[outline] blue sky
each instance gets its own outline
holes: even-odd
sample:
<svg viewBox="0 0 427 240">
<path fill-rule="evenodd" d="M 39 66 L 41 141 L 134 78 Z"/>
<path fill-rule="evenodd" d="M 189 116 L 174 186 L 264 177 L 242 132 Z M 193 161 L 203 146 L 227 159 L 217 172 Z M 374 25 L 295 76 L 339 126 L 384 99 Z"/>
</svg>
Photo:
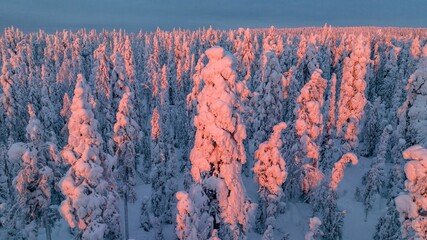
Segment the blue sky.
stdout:
<svg viewBox="0 0 427 240">
<path fill-rule="evenodd" d="M 0 0 L 0 29 L 13 25 L 26 32 L 35 31 L 42 29 L 49 32 L 65 29 L 75 30 L 83 27 L 89 29 L 104 29 L 121 28 L 130 31 L 152 31 L 159 27 L 166 30 L 170 30 L 174 28 L 196 29 L 200 27 L 207 27 L 211 25 L 215 28 L 227 29 L 231 28 L 246 27 L 254 28 L 274 26 L 280 27 L 322 26 L 326 23 L 336 26 L 388 26 L 411 27 L 427 27 L 427 0 L 360 0 L 356 1 L 342 0 L 249 0 L 245 1 L 237 0 L 151 0 L 41 0 Z"/>
</svg>

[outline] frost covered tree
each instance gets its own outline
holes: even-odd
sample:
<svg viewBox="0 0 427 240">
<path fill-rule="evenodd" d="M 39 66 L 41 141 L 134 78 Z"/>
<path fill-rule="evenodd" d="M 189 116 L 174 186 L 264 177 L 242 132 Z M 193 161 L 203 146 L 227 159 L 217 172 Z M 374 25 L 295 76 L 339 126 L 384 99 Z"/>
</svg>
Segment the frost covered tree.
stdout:
<svg viewBox="0 0 427 240">
<path fill-rule="evenodd" d="M 325 104 L 325 108 L 327 109 L 327 114 L 325 113 L 326 120 L 325 126 L 326 128 L 323 135 L 323 139 L 320 146 L 322 146 L 320 149 L 320 158 L 322 161 L 318 163 L 320 168 L 324 173 L 329 172 L 332 168 L 334 163 L 336 159 L 337 149 L 338 145 L 336 137 L 336 125 L 337 101 L 336 103 L 337 95 L 337 74 L 333 73 L 328 85 L 329 85 L 329 92 L 324 95 L 327 95 L 327 100 Z"/>
<path fill-rule="evenodd" d="M 321 77 L 322 71 L 318 69 L 313 72 L 312 77 L 302 89 L 297 101 L 297 106 L 295 110 L 297 117 L 295 124 L 296 134 L 300 138 L 297 143 L 298 147 L 298 151 L 295 157 L 296 165 L 301 166 L 300 184 L 303 192 L 306 193 L 320 183 L 321 179 L 323 178 L 323 174 L 319 169 L 319 161 L 320 155 L 318 143 L 318 139 L 321 135 L 323 131 L 323 116 L 321 112 L 324 101 L 324 94 L 326 87 L 326 81 Z"/>
<path fill-rule="evenodd" d="M 269 133 L 275 124 L 283 120 L 283 108 L 282 103 L 284 99 L 284 83 L 285 79 L 282 73 L 282 71 L 277 58 L 273 51 L 270 51 L 263 54 L 262 61 L 262 65 L 254 79 L 259 82 L 255 91 L 254 96 L 251 100 L 254 108 L 254 116 L 252 129 L 254 132 L 254 146 L 257 146 L 268 139 Z"/>
<path fill-rule="evenodd" d="M 342 138 L 344 142 L 343 149 L 344 152 L 354 150 L 358 143 L 359 126 L 364 110 L 365 105 L 367 101 L 365 97 L 366 79 L 365 79 L 369 62 L 370 50 L 369 45 L 363 35 L 359 35 L 355 43 L 354 43 L 351 55 L 345 59 L 344 64 L 343 73 L 340 90 L 340 97 L 338 103 L 337 135 Z"/>
<path fill-rule="evenodd" d="M 46 130 L 48 138 L 51 142 L 55 142 L 56 144 L 56 138 L 57 134 L 59 134 L 63 123 L 59 120 L 58 112 L 56 112 L 56 108 L 51 100 L 49 96 L 48 90 L 46 86 L 43 86 L 41 90 L 42 95 L 41 96 L 41 101 L 40 99 L 41 107 L 37 117 L 39 117 L 41 122 Z"/>
<path fill-rule="evenodd" d="M 151 121 L 152 131 L 151 161 L 152 166 L 151 173 L 151 184 L 152 188 L 151 199 L 151 205 L 154 215 L 161 224 L 166 223 L 171 223 L 173 214 L 173 205 L 175 205 L 173 198 L 177 188 L 176 183 L 176 176 L 175 171 L 176 165 L 174 157 L 171 151 L 169 151 L 167 141 L 168 136 L 165 132 L 167 131 L 167 126 L 162 122 L 162 118 L 166 117 L 164 114 L 160 115 L 160 112 L 156 106 L 153 112 Z"/>
<path fill-rule="evenodd" d="M 113 64 L 110 59 L 108 55 L 108 49 L 106 43 L 102 43 L 93 53 L 94 57 L 94 61 L 91 73 L 90 80 L 90 85 L 92 85 L 94 93 L 93 94 L 96 100 L 97 104 L 97 108 L 95 112 L 97 118 L 99 122 L 102 138 L 111 137 L 111 134 L 114 122 L 114 110 L 112 107 L 112 100 L 113 80 L 112 76 Z"/>
<path fill-rule="evenodd" d="M 45 142 L 44 129 L 41 123 L 37 118 L 31 105 L 29 105 L 30 119 L 26 129 L 27 143 L 18 142 L 13 144 L 8 151 L 8 157 L 12 160 L 21 162 L 19 171 L 13 182 L 17 192 L 17 202 L 11 209 L 12 219 L 8 224 L 20 229 L 17 237 L 21 237 L 25 239 L 36 239 L 38 235 L 38 229 L 42 221 L 45 228 L 47 239 L 51 239 L 51 222 L 49 221 L 51 210 L 51 205 L 53 205 L 57 194 L 54 181 L 57 181 L 60 170 L 61 159 L 55 145 L 49 142 Z"/>
<path fill-rule="evenodd" d="M 92 111 L 92 106 L 89 102 L 89 97 L 90 91 L 84 79 L 83 75 L 79 74 L 74 92 L 73 100 L 71 106 L 71 115 L 68 124 L 69 135 L 67 144 L 60 154 L 70 167 L 60 183 L 61 190 L 66 197 L 60 207 L 60 212 L 71 228 L 78 228 L 76 237 L 84 239 L 117 239 L 122 237 L 120 222 L 120 218 L 116 204 L 117 199 L 117 195 L 115 191 L 115 184 L 112 178 L 112 172 L 113 158 L 102 150 L 102 139 L 100 135 L 97 131 L 97 122 Z"/>
<path fill-rule="evenodd" d="M 185 239 L 209 239 L 209 236 L 212 240 L 217 233 L 216 229 L 212 230 L 214 218 L 210 215 L 209 210 L 209 199 L 207 195 L 203 192 L 202 186 L 198 185 L 193 185 L 188 193 L 180 191 L 176 193 L 176 197 L 178 201 L 177 205 L 176 228 L 176 233 L 178 238 L 182 240 Z"/>
<path fill-rule="evenodd" d="M 0 78 L 0 82 L 2 89 L 1 99 L 1 104 L 4 110 L 5 116 L 5 123 L 7 130 L 8 137 L 13 141 L 24 140 L 25 136 L 23 129 L 25 129 L 25 121 L 21 121 L 19 118 L 26 118 L 25 106 L 24 102 L 26 98 L 24 89 L 22 87 L 22 83 L 26 78 L 24 69 L 21 69 L 22 65 L 24 64 L 17 54 L 14 54 L 9 48 L 9 54 L 5 52 L 2 52 L 2 70 Z M 7 59 L 7 55 L 11 54 L 10 59 Z"/>
<path fill-rule="evenodd" d="M 129 239 L 128 208 L 128 202 L 133 204 L 136 200 L 135 184 L 136 186 L 136 166 L 135 159 L 136 157 L 135 146 L 140 134 L 140 128 L 135 119 L 135 112 L 133 102 L 133 97 L 132 93 L 128 92 L 123 94 L 123 97 L 119 104 L 119 109 L 116 115 L 116 122 L 114 126 L 114 136 L 115 146 L 116 168 L 114 171 L 115 178 L 119 187 L 118 192 L 123 198 L 125 214 L 125 235 L 126 239 Z"/>
<path fill-rule="evenodd" d="M 391 109 L 392 103 L 392 98 L 397 97 L 389 92 L 395 92 L 395 87 L 399 87 L 397 84 L 400 79 L 404 77 L 400 75 L 397 60 L 398 62 L 398 56 L 401 48 L 394 47 L 388 51 L 383 73 L 384 77 L 382 83 L 378 87 L 376 93 L 380 96 L 383 101 L 385 105 L 386 109 Z M 389 113 L 392 114 L 394 113 Z"/>
<path fill-rule="evenodd" d="M 336 121 L 336 108 L 337 88 L 337 78 L 336 74 L 332 74 L 332 77 L 330 81 L 330 88 L 328 96 L 328 120 L 326 126 L 327 124 L 327 135 L 331 136 L 331 138 L 334 134 L 335 127 Z"/>
<path fill-rule="evenodd" d="M 237 75 L 234 69 L 235 59 L 221 47 L 212 47 L 205 52 L 209 62 L 202 71 L 202 76 L 205 86 L 198 96 L 197 114 L 193 122 L 197 128 L 194 146 L 191 152 L 190 158 L 192 165 L 191 172 L 195 184 L 190 191 L 197 187 L 207 198 L 208 213 L 211 217 L 204 225 L 204 229 L 198 229 L 197 232 L 204 231 L 209 231 L 208 238 L 216 231 L 219 237 L 237 239 L 245 236 L 249 228 L 248 222 L 253 206 L 247 197 L 241 177 L 241 166 L 246 159 L 243 142 L 246 136 L 245 128 L 242 124 L 242 120 L 236 110 L 236 79 Z M 196 221 L 188 215 L 188 221 Z"/>
<path fill-rule="evenodd" d="M 372 206 L 375 201 L 376 194 L 380 194 L 386 182 L 386 176 L 385 167 L 387 154 L 389 150 L 388 144 L 389 146 L 390 135 L 392 131 L 392 125 L 387 125 L 382 132 L 378 146 L 378 152 L 376 157 L 371 165 L 370 169 L 364 176 L 362 182 L 364 187 L 363 196 L 363 201 L 365 208 L 365 222 L 367 219 L 368 211 L 371 210 Z"/>
<path fill-rule="evenodd" d="M 397 196 L 395 199 L 396 208 L 399 213 L 399 219 L 401 223 L 401 237 L 404 239 L 423 239 L 427 238 L 427 220 L 426 216 L 427 204 L 427 195 L 425 191 L 426 187 L 426 169 L 425 164 L 427 161 L 427 149 L 419 145 L 415 145 L 403 151 L 403 157 L 409 161 L 405 165 L 405 174 L 407 179 L 405 182 L 406 191 Z"/>
<path fill-rule="evenodd" d="M 416 70 L 410 77 L 406 86 L 407 96 L 406 100 L 400 110 L 402 112 L 400 122 L 406 142 L 410 145 L 416 144 L 420 144 L 422 145 L 427 143 L 427 131 L 425 127 L 427 123 L 427 118 L 425 113 L 426 107 L 425 99 L 427 94 L 427 55 L 427 44 L 423 49 L 423 56 L 418 65 Z"/>
<path fill-rule="evenodd" d="M 309 230 L 305 235 L 304 239 L 307 240 L 312 240 L 319 239 L 323 234 L 323 232 L 318 228 L 320 227 L 322 223 L 320 219 L 316 217 L 313 217 L 309 219 Z"/>
<path fill-rule="evenodd" d="M 172 223 L 175 215 L 174 208 L 176 204 L 174 195 L 177 189 L 176 176 L 176 171 L 177 165 L 175 153 L 174 138 L 174 134 L 172 126 L 171 113 L 171 100 L 169 97 L 169 92 L 170 88 L 168 80 L 168 73 L 166 65 L 163 65 L 160 76 L 155 83 L 159 92 L 154 97 L 154 101 L 155 107 L 153 111 L 151 122 L 151 163 L 152 167 L 151 172 L 151 184 L 153 189 L 151 194 L 152 208 L 155 217 L 157 217 L 160 224 L 168 223 Z"/>
<path fill-rule="evenodd" d="M 390 201 L 387 207 L 385 214 L 379 218 L 373 238 L 373 239 L 377 240 L 390 239 L 400 239 L 401 237 L 401 224 L 399 220 L 399 213 L 396 208 L 395 203 L 394 201 Z"/>
<path fill-rule="evenodd" d="M 268 226 L 265 232 L 263 233 L 262 240 L 273 240 L 274 238 L 274 230 L 272 226 L 273 225 L 268 225 Z"/>
<path fill-rule="evenodd" d="M 64 125 L 60 131 L 60 146 L 61 146 L 65 145 L 68 138 L 68 130 L 67 126 L 71 115 L 71 108 L 70 110 L 71 103 L 70 99 L 67 93 L 64 93 L 63 99 L 62 102 L 62 107 L 60 111 L 60 116 L 62 117 Z"/>
<path fill-rule="evenodd" d="M 318 215 L 321 219 L 320 231 L 323 233 L 323 239 L 342 239 L 344 222 L 345 211 L 340 210 L 337 203 L 338 199 L 337 188 L 339 183 L 344 176 L 344 169 L 348 163 L 357 164 L 358 162 L 357 156 L 352 153 L 345 153 L 335 164 L 331 172 L 330 178 L 324 178 L 316 188 L 308 194 L 308 199 L 313 208 L 313 215 Z"/>
<path fill-rule="evenodd" d="M 114 53 L 111 57 L 114 66 L 111 75 L 112 89 L 111 96 L 111 100 L 112 106 L 110 111 L 117 112 L 123 94 L 130 91 L 128 77 L 126 71 L 125 64 L 122 55 L 118 52 Z M 105 146 L 109 153 L 113 152 L 112 148 L 113 142 L 112 144 L 113 126 L 113 122 L 110 116 L 110 123 L 106 122 L 104 133 L 106 130 L 106 135 L 107 139 L 105 139 L 106 145 Z M 108 115 L 112 113 L 107 112 Z"/>
<path fill-rule="evenodd" d="M 253 44 L 253 40 L 252 36 L 251 31 L 250 29 L 245 29 L 243 36 L 243 41 L 241 41 L 238 47 L 237 57 L 238 61 L 238 70 L 239 76 L 241 76 L 244 80 L 248 80 L 252 78 L 253 77 L 255 60 L 255 50 Z"/>
<path fill-rule="evenodd" d="M 383 122 L 385 118 L 384 114 L 385 112 L 384 103 L 383 105 L 379 96 L 372 104 L 368 102 L 367 107 L 366 116 L 366 120 L 362 132 L 360 133 L 361 137 L 359 138 L 363 139 L 364 145 L 362 150 L 361 148 L 361 153 L 365 156 L 369 157 L 373 155 L 375 151 L 375 147 L 376 147 L 380 137 L 381 130 L 383 127 L 382 121 Z"/>
<path fill-rule="evenodd" d="M 331 178 L 330 187 L 334 190 L 336 190 L 340 181 L 341 181 L 344 176 L 344 170 L 347 164 L 350 163 L 354 165 L 358 164 L 358 159 L 356 155 L 352 153 L 346 153 L 341 157 L 339 161 L 336 162 L 332 171 Z"/>
<path fill-rule="evenodd" d="M 308 199 L 313 208 L 313 215 L 321 220 L 321 226 L 317 229 L 319 234 L 322 233 L 322 239 L 342 239 L 344 222 L 345 211 L 340 210 L 337 203 L 338 199 L 338 195 L 336 191 L 330 185 L 330 180 L 324 178 L 320 184 L 312 191 L 308 194 Z"/>
<path fill-rule="evenodd" d="M 140 226 L 144 231 L 148 231 L 152 228 L 155 221 L 154 216 L 151 209 L 151 205 L 150 198 L 147 196 L 143 196 L 142 198 L 140 210 Z"/>
<path fill-rule="evenodd" d="M 268 141 L 261 144 L 255 154 L 255 158 L 257 161 L 254 166 L 253 170 L 255 174 L 255 179 L 259 185 L 260 201 L 257 212 L 256 229 L 260 234 L 267 230 L 270 226 L 274 228 L 278 202 L 281 200 L 283 190 L 281 186 L 285 182 L 287 175 L 286 168 L 286 164 L 280 153 L 280 148 L 282 147 L 281 132 L 287 127 L 285 123 L 281 122 L 273 127 L 273 132 Z"/>
</svg>

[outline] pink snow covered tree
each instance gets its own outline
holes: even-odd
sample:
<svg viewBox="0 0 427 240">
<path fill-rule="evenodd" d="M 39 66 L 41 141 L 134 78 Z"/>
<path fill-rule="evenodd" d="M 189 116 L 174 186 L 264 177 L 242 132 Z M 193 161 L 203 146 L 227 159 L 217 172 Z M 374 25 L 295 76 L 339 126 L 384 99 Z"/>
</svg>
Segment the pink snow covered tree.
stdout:
<svg viewBox="0 0 427 240">
<path fill-rule="evenodd" d="M 60 212 L 71 228 L 78 228 L 76 237 L 84 239 L 118 239 L 122 237 L 120 222 L 120 218 L 116 204 L 117 199 L 117 195 L 115 191 L 115 184 L 112 177 L 112 172 L 113 158 L 102 150 L 102 139 L 100 135 L 97 131 L 97 122 L 92 111 L 92 106 L 89 102 L 89 95 L 90 91 L 82 74 L 78 76 L 71 108 L 71 116 L 68 123 L 69 134 L 68 143 L 61 153 L 64 160 L 71 166 L 60 182 L 61 189 L 66 198 L 62 203 L 60 207 Z"/>
<path fill-rule="evenodd" d="M 356 165 L 358 163 L 358 159 L 356 155 L 352 153 L 346 153 L 341 157 L 339 161 L 336 162 L 332 171 L 331 176 L 331 181 L 329 186 L 334 190 L 336 190 L 338 186 L 338 185 L 344 176 L 344 170 L 346 166 L 349 163 L 353 163 L 351 164 Z"/>
<path fill-rule="evenodd" d="M 326 81 L 321 76 L 322 72 L 320 69 L 316 69 L 313 73 L 311 78 L 307 84 L 301 89 L 300 95 L 297 99 L 297 106 L 295 110 L 297 117 L 295 125 L 296 132 L 299 137 L 298 147 L 298 151 L 295 158 L 296 164 L 301 166 L 300 184 L 303 191 L 305 193 L 317 186 L 323 178 L 323 174 L 319 169 L 319 162 L 320 156 L 319 149 L 319 145 L 317 140 L 323 131 L 323 116 L 321 112 L 324 101 L 324 94 L 326 87 Z"/>
<path fill-rule="evenodd" d="M 396 209 L 398 210 L 400 216 L 402 239 L 427 239 L 427 219 L 426 215 L 427 209 L 427 195 L 425 191 L 427 184 L 427 170 L 426 166 L 427 160 L 427 149 L 419 145 L 415 145 L 403 151 L 403 157 L 409 161 L 405 165 L 405 172 L 407 180 L 405 182 L 406 191 L 395 198 Z"/>
<path fill-rule="evenodd" d="M 368 65 L 370 62 L 370 49 L 368 41 L 363 35 L 359 35 L 355 43 L 354 43 L 351 55 L 345 59 L 340 91 L 340 98 L 338 102 L 337 134 L 344 141 L 343 150 L 345 152 L 355 149 L 358 143 L 359 124 L 364 112 L 364 108 L 367 101 L 365 96 L 366 80 L 365 81 Z"/>
<path fill-rule="evenodd" d="M 255 178 L 259 185 L 260 200 L 261 202 L 258 208 L 256 223 L 256 228 L 259 233 L 262 233 L 270 226 L 274 227 L 276 218 L 277 206 L 282 196 L 283 191 L 282 186 L 286 179 L 287 175 L 286 168 L 286 164 L 280 152 L 283 143 L 281 139 L 281 133 L 287 126 L 283 121 L 273 127 L 273 132 L 269 139 L 261 144 L 255 153 L 255 157 L 257 160 L 253 169 L 255 174 Z"/>
<path fill-rule="evenodd" d="M 192 164 L 191 173 L 195 183 L 190 192 L 195 188 L 200 188 L 199 196 L 206 196 L 206 204 L 212 217 L 205 220 L 209 222 L 199 223 L 197 229 L 198 234 L 206 232 L 206 228 L 210 228 L 207 235 L 197 235 L 201 237 L 212 237 L 214 233 L 225 239 L 238 239 L 245 236 L 249 228 L 248 221 L 253 207 L 246 195 L 246 191 L 241 178 L 241 168 L 247 159 L 243 144 L 246 134 L 245 127 L 237 110 L 236 82 L 235 61 L 233 56 L 220 47 L 212 47 L 205 52 L 210 62 L 203 69 L 201 73 L 205 85 L 202 91 L 197 95 L 197 114 L 194 120 L 196 131 L 195 143 L 190 155 L 190 159 Z M 185 199 L 183 194 L 177 194 L 178 200 L 178 206 L 182 206 L 180 201 Z M 178 208 L 178 215 L 184 212 Z M 194 202 L 198 199 L 190 199 Z M 193 218 L 190 222 L 196 222 Z M 193 226 L 184 226 L 188 228 Z"/>
<path fill-rule="evenodd" d="M 136 117 L 133 102 L 133 94 L 129 92 L 125 92 L 119 104 L 119 108 L 116 117 L 116 122 L 114 125 L 114 136 L 115 146 L 116 168 L 114 172 L 115 178 L 121 187 L 117 190 L 123 198 L 125 213 L 125 230 L 126 238 L 129 239 L 128 216 L 128 202 L 134 203 L 136 199 L 136 192 L 134 188 L 136 184 L 136 166 L 135 159 L 136 157 L 135 146 L 140 136 L 140 128 L 135 119 Z"/>
</svg>

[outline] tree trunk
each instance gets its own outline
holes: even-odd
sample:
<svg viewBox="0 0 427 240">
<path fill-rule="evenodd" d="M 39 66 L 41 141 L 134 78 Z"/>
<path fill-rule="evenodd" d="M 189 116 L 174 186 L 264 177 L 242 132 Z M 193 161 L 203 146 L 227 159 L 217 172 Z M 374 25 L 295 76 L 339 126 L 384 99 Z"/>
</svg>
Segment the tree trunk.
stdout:
<svg viewBox="0 0 427 240">
<path fill-rule="evenodd" d="M 124 203 L 125 219 L 125 236 L 126 240 L 130 239 L 129 238 L 129 231 L 128 214 L 128 193 L 126 189 L 124 196 Z"/>
<path fill-rule="evenodd" d="M 47 240 L 51 240 L 51 231 L 50 226 L 47 215 L 47 211 L 46 211 L 43 217 L 44 225 L 45 225 L 46 237 Z"/>
</svg>

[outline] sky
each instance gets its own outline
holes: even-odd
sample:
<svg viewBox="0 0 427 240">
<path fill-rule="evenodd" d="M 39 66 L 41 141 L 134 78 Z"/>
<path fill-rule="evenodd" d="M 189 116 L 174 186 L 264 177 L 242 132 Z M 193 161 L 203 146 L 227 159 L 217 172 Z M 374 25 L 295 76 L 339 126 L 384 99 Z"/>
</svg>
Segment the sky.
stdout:
<svg viewBox="0 0 427 240">
<path fill-rule="evenodd" d="M 210 26 L 221 29 L 235 29 L 240 27 L 259 28 L 269 27 L 273 25 L 278 28 L 287 27 L 322 26 L 326 23 L 333 26 L 385 26 L 408 27 L 427 27 L 427 0 L 284 0 L 209 0 L 107 0 L 0 0 L 0 30 L 13 25 L 25 32 L 32 32 L 41 29 L 50 32 L 66 29 L 74 30 L 82 28 L 91 29 L 124 29 L 130 32 L 142 31 L 152 31 L 159 27 L 165 30 L 171 30 L 175 28 L 188 29 L 196 29 Z"/>
</svg>

